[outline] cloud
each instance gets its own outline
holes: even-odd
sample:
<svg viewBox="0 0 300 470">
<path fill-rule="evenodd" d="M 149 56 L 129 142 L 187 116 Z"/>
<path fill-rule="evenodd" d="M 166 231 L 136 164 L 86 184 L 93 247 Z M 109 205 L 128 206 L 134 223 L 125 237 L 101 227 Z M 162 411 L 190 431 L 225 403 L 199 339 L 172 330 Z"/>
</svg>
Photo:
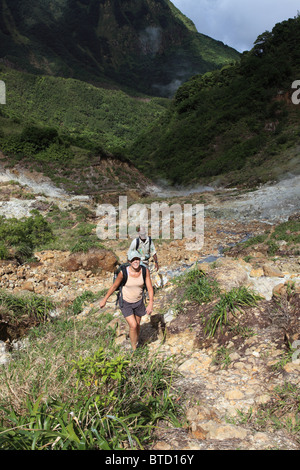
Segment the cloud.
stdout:
<svg viewBox="0 0 300 470">
<path fill-rule="evenodd" d="M 300 7 L 298 0 L 255 0 L 179 0 L 172 0 L 173 3 L 187 16 L 194 22 L 199 32 L 221 41 L 230 46 L 242 52 L 242 51 L 251 49 L 258 35 L 267 30 L 271 31 L 275 24 L 282 21 L 296 16 Z"/>
</svg>

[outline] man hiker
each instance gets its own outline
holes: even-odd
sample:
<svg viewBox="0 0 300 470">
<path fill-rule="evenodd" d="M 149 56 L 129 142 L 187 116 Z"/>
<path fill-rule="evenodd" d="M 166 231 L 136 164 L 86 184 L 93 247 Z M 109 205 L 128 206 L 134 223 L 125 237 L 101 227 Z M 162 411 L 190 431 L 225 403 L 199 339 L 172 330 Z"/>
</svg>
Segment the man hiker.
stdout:
<svg viewBox="0 0 300 470">
<path fill-rule="evenodd" d="M 155 247 L 153 241 L 151 237 L 147 236 L 146 231 L 144 227 L 140 227 L 139 231 L 139 237 L 135 238 L 132 242 L 128 251 L 129 254 L 132 250 L 137 250 L 141 257 L 141 262 L 149 268 L 149 261 L 151 257 L 153 258 L 157 272 L 159 268 L 158 264 L 158 260 Z"/>
</svg>

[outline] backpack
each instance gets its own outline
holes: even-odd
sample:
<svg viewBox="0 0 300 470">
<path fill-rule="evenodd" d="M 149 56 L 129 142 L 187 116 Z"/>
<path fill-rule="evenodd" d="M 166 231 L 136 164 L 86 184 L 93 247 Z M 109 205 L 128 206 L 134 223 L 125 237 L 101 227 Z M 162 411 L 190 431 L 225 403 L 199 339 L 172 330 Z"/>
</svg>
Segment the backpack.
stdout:
<svg viewBox="0 0 300 470">
<path fill-rule="evenodd" d="M 121 308 L 123 305 L 122 287 L 126 284 L 128 276 L 127 275 L 127 267 L 130 266 L 130 263 L 124 263 L 119 266 L 114 272 L 114 276 L 113 281 L 114 282 L 118 275 L 121 270 L 123 274 L 122 282 L 116 290 L 117 294 L 116 305 L 118 304 L 119 298 L 120 300 Z M 146 289 L 147 291 L 146 282 L 146 272 L 148 268 L 145 265 L 141 264 L 142 271 L 144 283 L 143 290 L 143 297 Z"/>
<path fill-rule="evenodd" d="M 140 238 L 138 238 L 140 237 L 136 238 L 136 249 L 137 251 L 140 243 Z M 148 239 L 149 237 L 149 256 L 148 260 L 150 257 L 151 241 L 151 237 L 149 235 Z"/>
</svg>

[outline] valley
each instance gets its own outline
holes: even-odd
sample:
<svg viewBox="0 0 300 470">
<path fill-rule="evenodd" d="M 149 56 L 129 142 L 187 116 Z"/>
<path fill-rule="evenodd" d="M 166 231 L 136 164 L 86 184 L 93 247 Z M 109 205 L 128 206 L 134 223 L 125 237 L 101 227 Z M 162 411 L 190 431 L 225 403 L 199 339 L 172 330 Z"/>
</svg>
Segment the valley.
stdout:
<svg viewBox="0 0 300 470">
<path fill-rule="evenodd" d="M 300 15 L 283 21 L 259 36 L 250 51 L 241 53 L 203 34 L 168 0 L 36 0 L 34 8 L 28 0 L 0 0 L 0 83 L 2 87 L 0 114 L 0 450 L 149 450 L 155 452 L 214 450 L 300 450 L 299 380 L 300 374 L 300 229 L 299 104 L 293 87 L 300 77 Z M 132 353 L 127 324 L 116 304 L 115 293 L 102 309 L 99 304 L 112 284 L 116 266 L 127 261 L 132 226 L 145 225 L 155 242 L 159 265 L 158 271 L 150 264 L 155 295 L 153 315 L 142 318 L 138 348 Z M 126 197 L 128 218 L 121 220 L 120 197 Z M 154 209 L 168 214 L 152 223 Z M 99 208 L 112 212 L 109 220 Z M 164 234 L 164 227 L 170 228 L 170 237 Z"/>
<path fill-rule="evenodd" d="M 300 449 L 297 431 L 290 432 L 284 424 L 275 431 L 266 416 L 265 423 L 258 424 L 259 416 L 273 406 L 275 415 L 284 423 L 289 419 L 293 420 L 293 404 L 285 410 L 275 410 L 274 393 L 295 394 L 299 383 L 299 359 L 292 360 L 290 345 L 299 339 L 299 306 L 300 284 L 299 243 L 299 187 L 298 176 L 251 191 L 208 187 L 186 191 L 150 185 L 146 196 L 135 189 L 125 191 L 130 204 L 138 202 L 148 204 L 153 201 L 184 204 L 204 204 L 205 212 L 204 245 L 200 252 L 185 250 L 185 240 L 155 240 L 160 267 L 158 273 L 153 272 L 152 277 L 155 288 L 155 307 L 151 318 L 142 319 L 140 355 L 145 352 L 162 360 L 174 358 L 179 375 L 173 385 L 179 390 L 184 411 L 180 427 L 160 424 L 152 437 L 152 449 L 162 451 L 170 450 L 279 449 Z M 82 227 L 90 227 L 89 236 L 96 228 L 96 203 L 92 196 L 71 194 L 58 188 L 44 175 L 19 171 L 14 173 L 1 171 L 0 213 L 6 217 L 28 217 L 33 208 L 54 224 L 53 229 L 59 237 L 59 244 L 54 239 L 52 248 L 34 251 L 34 259 L 21 264 L 14 260 L 2 260 L 0 268 L 1 288 L 15 296 L 39 296 L 50 299 L 54 306 L 47 321 L 54 324 L 66 315 L 75 332 L 81 327 L 86 328 L 92 323 L 108 321 L 103 331 L 114 331 L 115 347 L 124 354 L 130 354 L 128 331 L 112 296 L 104 311 L 99 310 L 100 295 L 112 284 L 113 270 L 118 262 L 125 262 L 130 240 L 101 240 L 101 246 L 74 252 L 69 249 L 60 249 L 73 232 L 76 238 L 85 238 Z M 224 293 L 246 286 L 262 298 L 253 306 L 246 306 L 236 312 L 216 335 L 211 338 L 204 330 L 203 318 L 209 318 L 216 300 L 199 303 L 184 297 L 181 278 L 197 270 L 213 278 Z M 41 322 L 31 318 L 10 321 L 3 303 L 1 315 L 1 352 L 2 374 L 8 366 L 17 375 L 17 363 L 38 347 L 29 332 Z M 288 227 L 270 244 L 272 233 L 287 222 Z M 3 384 L 0 388 L 1 399 L 6 401 L 10 393 Z M 287 237 L 291 231 L 295 235 L 291 243 Z M 81 226 L 81 236 L 76 231 Z"/>
</svg>

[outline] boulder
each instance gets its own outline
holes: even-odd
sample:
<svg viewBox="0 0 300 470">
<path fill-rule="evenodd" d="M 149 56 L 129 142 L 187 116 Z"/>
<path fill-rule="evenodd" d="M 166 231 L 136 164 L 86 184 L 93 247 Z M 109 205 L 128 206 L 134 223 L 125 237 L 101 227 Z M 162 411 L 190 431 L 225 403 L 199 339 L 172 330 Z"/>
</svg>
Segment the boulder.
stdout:
<svg viewBox="0 0 300 470">
<path fill-rule="evenodd" d="M 263 267 L 264 275 L 268 277 L 276 277 L 283 278 L 284 276 L 284 274 L 276 267 L 269 264 L 264 264 Z"/>
<path fill-rule="evenodd" d="M 32 280 L 28 280 L 24 282 L 22 286 L 23 290 L 28 290 L 26 291 L 34 292 L 35 288 L 34 283 Z"/>
<path fill-rule="evenodd" d="M 284 294 L 285 290 L 285 283 L 280 283 L 275 286 L 274 287 L 272 292 L 273 296 L 280 296 Z"/>
<path fill-rule="evenodd" d="M 73 272 L 82 269 L 86 271 L 101 270 L 111 272 L 115 270 L 118 260 L 116 256 L 112 251 L 103 249 L 92 249 L 85 253 L 82 252 L 70 254 L 66 261 L 62 263 L 62 266 L 65 270 Z"/>
<path fill-rule="evenodd" d="M 217 267 L 215 270 L 215 278 L 219 284 L 221 288 L 226 291 L 230 291 L 232 288 L 236 288 L 247 284 L 248 280 L 247 263 L 241 260 L 233 260 L 224 258 L 219 262 Z"/>
<path fill-rule="evenodd" d="M 250 273 L 250 277 L 259 278 L 264 276 L 264 270 L 261 268 L 253 268 Z"/>
</svg>

